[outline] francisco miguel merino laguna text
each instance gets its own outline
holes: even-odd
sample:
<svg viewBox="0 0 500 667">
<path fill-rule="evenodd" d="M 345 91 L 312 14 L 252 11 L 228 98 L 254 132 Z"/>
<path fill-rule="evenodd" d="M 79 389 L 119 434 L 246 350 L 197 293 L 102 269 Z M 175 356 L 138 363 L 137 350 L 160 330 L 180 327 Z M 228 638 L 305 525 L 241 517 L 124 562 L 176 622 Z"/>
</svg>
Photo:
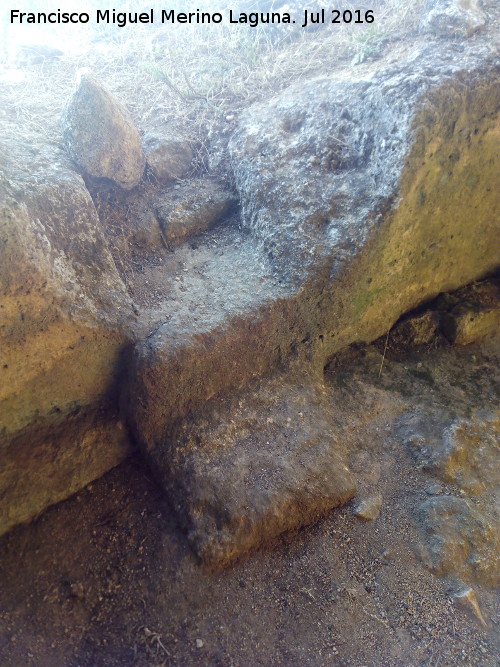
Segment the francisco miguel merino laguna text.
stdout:
<svg viewBox="0 0 500 667">
<path fill-rule="evenodd" d="M 237 24 L 246 24 L 251 27 L 255 27 L 261 24 L 295 24 L 296 20 L 287 12 L 235 12 L 229 9 L 227 14 L 223 12 L 207 12 L 197 9 L 192 12 L 179 12 L 172 9 L 161 11 L 161 23 L 200 24 L 221 23 L 225 20 L 230 23 Z M 53 12 L 25 12 L 15 9 L 10 11 L 10 24 L 86 24 L 90 22 L 90 15 L 85 12 L 64 12 L 59 9 Z M 373 10 L 328 10 L 312 11 L 304 9 L 300 24 L 302 28 L 310 24 L 371 23 L 375 22 Z M 154 24 L 154 11 L 151 7 L 150 11 L 140 12 L 119 12 L 114 9 L 96 10 L 95 20 L 97 24 L 101 23 L 114 24 L 121 28 L 131 24 Z"/>
</svg>

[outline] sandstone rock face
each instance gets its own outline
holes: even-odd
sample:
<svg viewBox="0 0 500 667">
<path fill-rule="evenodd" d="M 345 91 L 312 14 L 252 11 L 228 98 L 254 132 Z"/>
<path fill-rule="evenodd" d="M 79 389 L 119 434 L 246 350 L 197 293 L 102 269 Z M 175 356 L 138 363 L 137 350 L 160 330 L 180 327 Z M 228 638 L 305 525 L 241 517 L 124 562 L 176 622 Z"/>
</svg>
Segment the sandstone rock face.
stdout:
<svg viewBox="0 0 500 667">
<path fill-rule="evenodd" d="M 485 337 L 497 334 L 500 329 L 500 285 L 492 281 L 480 285 L 466 291 L 461 291 L 458 298 L 448 299 L 446 305 L 446 312 L 443 317 L 442 328 L 447 338 L 456 344 L 465 345 Z"/>
<path fill-rule="evenodd" d="M 67 149 L 72 159 L 88 174 L 94 177 L 110 179 L 124 189 L 130 189 L 139 184 L 145 168 L 145 159 L 138 130 L 126 108 L 113 97 L 91 73 L 84 71 L 79 76 L 76 90 L 65 111 L 63 121 L 63 128 Z"/>
<path fill-rule="evenodd" d="M 453 44 L 444 57 L 441 47 L 423 49 L 405 62 L 391 63 L 374 71 L 362 66 L 348 77 L 343 73 L 296 86 L 270 102 L 251 109 L 242 119 L 230 145 L 238 187 L 242 198 L 243 219 L 273 259 L 279 273 L 293 282 L 302 279 L 325 259 L 332 289 L 338 292 L 349 265 L 356 263 L 356 277 L 365 276 L 352 294 L 351 321 L 363 311 L 374 321 L 369 302 L 392 301 L 393 289 L 398 307 L 404 299 L 414 306 L 426 292 L 439 291 L 438 284 L 456 287 L 468 281 L 464 274 L 484 273 L 496 266 L 493 249 L 480 239 L 491 238 L 495 225 L 490 212 L 498 209 L 499 201 L 489 160 L 498 153 L 498 89 L 494 81 L 498 61 L 486 47 L 453 56 Z M 472 226 L 464 213 L 474 197 L 474 182 L 485 177 Z M 462 137 L 471 131 L 471 145 L 461 145 Z"/>
<path fill-rule="evenodd" d="M 29 519 L 47 505 L 64 497 L 119 462 L 129 450 L 129 441 L 115 414 L 100 414 L 100 407 L 115 390 L 122 350 L 127 343 L 127 324 L 132 314 L 130 300 L 111 257 L 92 201 L 81 178 L 73 172 L 67 162 L 58 162 L 55 155 L 47 156 L 19 142 L 4 144 L 1 155 L 0 226 L 0 493 L 3 509 L 0 524 L 0 533 L 17 521 Z M 71 417 L 72 423 L 65 437 L 60 423 Z M 89 424 L 88 411 L 98 415 L 95 426 Z M 20 458 L 18 471 L 13 470 L 10 463 L 16 460 L 16 451 Z"/>
<path fill-rule="evenodd" d="M 431 343 L 439 333 L 440 329 L 440 317 L 438 313 L 431 311 L 427 311 L 421 314 L 412 316 L 401 321 L 391 332 L 391 339 L 406 345 L 425 345 Z"/>
<path fill-rule="evenodd" d="M 171 418 L 178 417 L 198 400 L 193 392 L 211 367 L 209 396 L 292 360 L 316 360 L 319 366 L 329 356 L 351 342 L 372 340 L 386 331 L 404 312 L 441 291 L 453 289 L 492 271 L 497 264 L 495 211 L 500 205 L 496 180 L 499 160 L 497 58 L 479 42 L 473 52 L 456 53 L 452 44 L 443 56 L 442 48 L 413 50 L 408 62 L 390 62 L 375 71 L 365 66 L 358 68 L 355 81 L 345 75 L 309 82 L 247 112 L 229 145 L 242 204 L 242 222 L 261 251 L 261 257 L 246 256 L 236 259 L 240 274 L 271 263 L 252 301 L 232 292 L 232 278 L 227 274 L 224 299 L 231 307 L 206 319 L 159 326 L 154 335 L 138 348 L 133 372 L 141 400 L 132 407 L 139 437 L 150 447 L 163 438 Z M 170 377 L 184 355 L 189 357 L 173 399 Z M 190 333 L 174 344 L 177 328 Z M 192 295 L 187 291 L 184 298 L 196 303 L 195 286 Z M 237 332 L 245 330 L 245 317 L 251 322 L 245 337 Z M 221 287 L 213 282 L 214 293 Z"/>
<path fill-rule="evenodd" d="M 161 182 L 167 183 L 173 180 L 182 178 L 188 171 L 193 158 L 193 152 L 189 142 L 182 138 L 173 135 L 169 136 L 162 136 L 155 134 L 147 134 L 143 142 L 147 163 L 156 179 Z"/>
<path fill-rule="evenodd" d="M 447 315 L 444 323 L 443 330 L 450 340 L 457 344 L 466 345 L 479 339 L 497 333 L 500 328 L 500 312 L 497 308 L 493 309 L 476 309 L 465 306 Z"/>
<path fill-rule="evenodd" d="M 161 479 L 198 555 L 209 567 L 220 568 L 267 539 L 311 521 L 352 496 L 355 487 L 346 462 L 341 420 L 335 421 L 322 397 L 323 368 L 330 356 L 349 345 L 374 340 L 394 325 L 401 315 L 422 302 L 490 273 L 497 264 L 495 211 L 499 211 L 499 58 L 480 33 L 472 44 L 421 42 L 387 56 L 382 62 L 337 72 L 293 87 L 241 114 L 228 148 L 240 205 L 229 225 L 214 225 L 232 206 L 232 196 L 203 180 L 151 198 L 127 233 L 137 247 L 148 251 L 165 242 L 173 252 L 142 280 L 143 293 L 152 275 L 168 277 L 147 314 L 155 320 L 140 323 L 145 336 L 130 356 L 124 404 L 134 434 Z M 0 423 L 4 461 L 1 495 L 19 504 L 20 512 L 8 511 L 2 529 L 29 516 L 105 470 L 129 450 L 115 410 L 122 354 L 126 347 L 130 302 L 108 250 L 93 203 L 81 179 L 53 157 L 39 163 L 22 158 L 24 148 L 5 166 L 1 269 L 3 318 L 0 340 L 7 356 L 1 365 Z M 123 109 L 90 76 L 84 75 L 66 114 L 65 129 L 70 153 L 91 176 L 111 178 L 124 189 L 138 184 L 145 163 L 137 133 Z M 446 465 L 452 484 L 466 484 L 451 471 L 465 449 L 472 479 L 481 456 L 462 443 L 476 437 L 462 418 Z M 439 517 L 450 514 L 458 527 L 461 509 L 445 505 L 422 513 L 426 533 L 439 541 Z M 436 334 L 434 318 L 414 322 L 412 342 L 426 342 Z M 482 536 L 490 525 L 482 512 L 466 524 Z M 16 451 L 22 452 L 29 473 L 23 479 L 12 466 Z M 49 493 L 33 470 L 37 467 L 54 480 Z M 446 556 L 428 560 L 436 571 L 447 572 Z M 493 497 L 489 488 L 477 493 L 483 504 Z M 458 559 L 476 553 L 451 546 Z M 140 196 L 153 192 L 145 183 Z M 93 456 L 102 445 L 107 455 Z M 10 160 L 9 146 L 0 159 Z"/>
<path fill-rule="evenodd" d="M 75 407 L 75 414 L 56 419 L 40 421 L 35 428 L 25 429 L 11 439 L 1 451 L 0 488 L 2 499 L 0 506 L 0 534 L 19 523 L 31 519 L 47 507 L 71 495 L 121 462 L 132 450 L 129 435 L 114 406 L 105 401 L 80 411 Z M 72 374 L 69 366 L 68 375 Z"/>
<path fill-rule="evenodd" d="M 146 253 L 162 247 L 161 231 L 159 222 L 154 213 L 151 209 L 146 209 L 134 218 L 129 224 L 127 229 L 129 242 L 138 249 Z"/>
<path fill-rule="evenodd" d="M 272 100 L 253 107 L 243 114 L 228 147 L 240 198 L 242 233 L 253 241 L 252 253 L 232 252 L 232 273 L 222 261 L 228 251 L 220 250 L 219 271 L 207 272 L 203 296 L 218 306 L 207 316 L 202 309 L 200 287 L 188 279 L 176 302 L 176 315 L 158 325 L 135 349 L 130 368 L 129 404 L 132 429 L 167 488 L 200 554 L 209 527 L 216 532 L 220 507 L 215 491 L 208 503 L 193 504 L 195 482 L 189 481 L 184 495 L 175 479 L 199 479 L 210 464 L 201 445 L 198 451 L 192 443 L 203 443 L 207 434 L 200 425 L 198 435 L 184 440 L 177 427 L 187 416 L 195 421 L 209 400 L 217 401 L 257 377 L 290 386 L 305 368 L 319 374 L 330 356 L 350 343 L 372 341 L 388 330 L 402 314 L 426 300 L 490 273 L 497 266 L 497 222 L 492 212 L 500 209 L 500 194 L 497 187 L 500 154 L 498 73 L 500 60 L 480 38 L 474 47 L 421 43 L 403 58 L 399 52 L 374 66 L 367 65 L 294 86 Z M 208 486 L 230 488 L 233 462 L 241 459 L 240 426 L 219 440 L 209 437 L 217 470 Z M 239 498 L 248 497 L 248 516 L 258 516 L 266 493 L 264 486 L 256 493 L 253 479 L 245 477 Z M 232 542 L 226 553 L 239 553 L 249 546 L 243 532 L 231 529 Z M 269 535 L 290 527 L 280 509 L 279 518 Z M 267 463 L 281 476 L 279 458 L 270 456 Z M 225 518 L 229 525 L 239 514 L 234 505 Z M 300 468 L 294 461 L 294 474 L 301 480 Z M 242 401 L 255 402 L 253 390 Z M 219 538 L 213 533 L 207 544 L 216 544 Z M 225 562 L 225 546 L 219 558 Z"/>
</svg>

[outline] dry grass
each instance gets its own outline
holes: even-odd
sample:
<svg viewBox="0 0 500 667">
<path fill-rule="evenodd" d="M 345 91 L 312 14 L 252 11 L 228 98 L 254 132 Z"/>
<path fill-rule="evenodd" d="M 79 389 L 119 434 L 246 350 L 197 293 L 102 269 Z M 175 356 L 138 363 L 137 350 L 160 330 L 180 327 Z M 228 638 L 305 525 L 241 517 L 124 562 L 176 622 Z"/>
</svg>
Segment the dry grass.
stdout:
<svg viewBox="0 0 500 667">
<path fill-rule="evenodd" d="M 7 94 L 2 103 L 6 116 L 16 123 L 22 122 L 52 141 L 60 142 L 58 118 L 72 88 L 76 71 L 81 67 L 91 67 L 107 86 L 125 102 L 142 130 L 167 124 L 184 129 L 194 139 L 199 139 L 214 131 L 228 114 L 233 114 L 257 100 L 268 97 L 292 83 L 317 75 L 323 75 L 337 68 L 339 64 L 352 65 L 380 55 L 386 44 L 415 32 L 424 0 L 386 0 L 381 5 L 379 0 L 370 4 L 375 8 L 376 22 L 370 25 L 327 26 L 313 33 L 297 28 L 280 30 L 266 27 L 252 28 L 224 23 L 219 25 L 137 26 L 101 33 L 98 40 L 66 53 L 61 59 L 37 64 L 26 64 L 22 69 L 23 79 L 16 83 L 0 83 L 0 92 Z M 356 3 L 345 2 L 343 6 L 355 8 Z"/>
</svg>

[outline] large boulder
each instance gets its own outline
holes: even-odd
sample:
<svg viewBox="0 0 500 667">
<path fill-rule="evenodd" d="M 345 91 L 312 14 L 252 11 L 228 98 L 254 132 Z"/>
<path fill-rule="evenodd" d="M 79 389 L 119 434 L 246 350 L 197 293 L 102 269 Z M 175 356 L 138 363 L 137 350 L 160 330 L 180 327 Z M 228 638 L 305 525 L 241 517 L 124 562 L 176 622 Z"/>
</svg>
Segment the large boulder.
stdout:
<svg viewBox="0 0 500 667">
<path fill-rule="evenodd" d="M 205 274 L 203 299 L 214 299 L 213 312 L 205 317 L 191 317 L 200 296 L 197 283 L 186 285 L 174 319 L 151 330 L 151 336 L 137 347 L 133 374 L 140 400 L 131 405 L 137 430 L 148 449 L 163 440 L 171 419 L 182 417 L 216 393 L 296 359 L 323 365 L 324 360 L 349 343 L 373 340 L 386 331 L 405 312 L 441 292 L 451 290 L 494 271 L 498 262 L 496 243 L 500 194 L 496 186 L 500 155 L 498 127 L 500 94 L 497 83 L 500 58 L 478 40 L 471 51 L 450 43 L 445 51 L 438 45 L 416 45 L 403 62 L 399 53 L 376 67 L 368 65 L 296 86 L 269 102 L 252 107 L 244 116 L 229 145 L 242 206 L 242 224 L 250 235 L 255 250 L 250 253 L 245 243 L 230 261 L 238 270 L 217 282 L 225 270 L 222 250 L 217 257 L 219 270 Z"/>
<path fill-rule="evenodd" d="M 329 272 L 331 289 L 338 291 L 340 279 L 349 265 L 360 262 L 353 277 L 365 294 L 358 297 L 379 304 L 393 289 L 397 299 L 406 298 L 408 290 L 415 290 L 413 305 L 421 299 L 416 293 L 453 288 L 493 269 L 498 259 L 489 241 L 495 233 L 499 196 L 495 183 L 497 174 L 499 93 L 496 80 L 499 61 L 487 44 L 477 43 L 469 49 L 450 43 L 445 51 L 439 44 L 416 46 L 404 60 L 390 59 L 377 67 L 366 66 L 293 86 L 270 102 L 254 106 L 243 116 L 230 144 L 237 186 L 242 198 L 243 220 L 270 255 L 279 274 L 293 284 L 302 283 L 323 263 Z M 403 292 L 395 288 L 394 281 L 400 281 Z M 368 303 L 358 303 L 357 310 L 363 310 Z"/>
<path fill-rule="evenodd" d="M 70 156 L 86 173 L 93 177 L 110 179 L 123 188 L 130 189 L 139 184 L 145 168 L 145 158 L 142 148 L 140 135 L 127 109 L 109 93 L 99 81 L 88 70 L 83 70 L 78 76 L 77 87 L 65 110 L 63 118 L 63 129 L 66 145 Z"/>
<path fill-rule="evenodd" d="M 0 534 L 15 523 L 31 518 L 48 505 L 65 497 L 121 461 L 131 448 L 128 437 L 113 406 L 122 353 L 129 340 L 128 331 L 132 313 L 130 300 L 110 254 L 94 205 L 81 177 L 72 171 L 68 162 L 44 151 L 31 137 L 29 144 L 5 139 L 0 158 L 0 457 Z"/>
<path fill-rule="evenodd" d="M 129 398 L 131 426 L 164 483 L 198 551 L 203 555 L 201 544 L 214 544 L 218 537 L 206 538 L 206 527 L 212 525 L 226 538 L 226 525 L 241 526 L 238 504 L 233 504 L 221 520 L 219 500 L 192 502 L 197 493 L 185 493 L 185 479 L 207 479 L 212 488 L 225 488 L 224 469 L 229 489 L 241 484 L 238 498 L 248 498 L 247 515 L 257 517 L 267 495 L 266 486 L 258 487 L 251 475 L 236 479 L 233 475 L 247 418 L 244 411 L 220 440 L 206 434 L 204 424 L 221 420 L 217 402 L 258 376 L 274 377 L 286 387 L 303 373 L 321 373 L 328 357 L 351 343 L 375 340 L 417 304 L 490 273 L 498 264 L 496 244 L 500 198 L 497 182 L 500 165 L 500 90 L 497 85 L 500 60 L 486 39 L 477 38 L 473 45 L 416 42 L 406 54 L 399 49 L 381 62 L 339 72 L 300 84 L 242 114 L 229 146 L 242 212 L 240 230 L 234 231 L 234 243 L 219 250 L 216 262 L 205 261 L 203 286 L 187 275 L 172 305 L 176 312 L 151 329 L 146 340 L 137 345 L 132 359 Z M 280 477 L 281 445 L 270 438 L 266 477 Z M 261 541 L 248 523 L 254 541 L 234 529 L 230 551 L 237 554 Z M 178 424 L 194 418 L 196 434 L 187 440 L 179 435 Z M 272 534 L 292 527 L 284 513 L 273 527 Z M 239 397 L 241 405 L 255 406 L 254 389 Z M 310 513 L 301 500 L 302 516 L 311 516 L 320 503 L 311 497 Z M 300 435 L 292 435 L 288 446 L 300 448 Z M 291 459 L 290 464 L 301 480 L 300 463 Z M 314 468 L 314 447 L 307 465 Z M 213 305 L 209 315 L 203 310 L 206 303 Z M 213 452 L 206 460 L 206 441 Z"/>
</svg>

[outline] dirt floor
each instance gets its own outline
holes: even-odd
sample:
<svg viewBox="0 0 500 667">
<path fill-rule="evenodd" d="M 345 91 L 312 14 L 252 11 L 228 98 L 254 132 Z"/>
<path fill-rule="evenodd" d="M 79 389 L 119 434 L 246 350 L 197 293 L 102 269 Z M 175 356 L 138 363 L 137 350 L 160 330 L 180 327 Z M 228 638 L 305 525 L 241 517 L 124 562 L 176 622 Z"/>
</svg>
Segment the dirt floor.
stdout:
<svg viewBox="0 0 500 667">
<path fill-rule="evenodd" d="M 326 376 L 334 400 L 352 401 L 353 413 L 364 404 L 367 418 L 358 429 L 357 445 L 351 450 L 351 466 L 358 479 L 358 496 L 349 505 L 333 511 L 316 525 L 282 538 L 220 574 L 206 573 L 196 562 L 160 488 L 137 456 L 68 500 L 50 509 L 30 525 L 18 527 L 0 540 L 0 662 L 1 666 L 198 665 L 243 666 L 268 665 L 445 667 L 500 664 L 500 596 L 489 580 L 472 569 L 448 570 L 439 578 L 430 571 L 420 516 L 422 503 L 435 496 L 464 497 L 463 488 L 437 479 L 398 438 L 396 425 L 403 411 L 421 406 L 424 411 L 451 405 L 459 413 L 495 408 L 498 384 L 494 374 L 499 362 L 493 342 L 461 348 L 448 346 L 401 355 L 386 352 L 381 375 L 381 343 L 358 352 L 346 363 L 333 364 Z M 369 522 L 353 514 L 359 500 L 375 492 L 383 498 L 380 516 Z M 485 624 L 455 597 L 461 586 L 473 586 Z"/>
</svg>

